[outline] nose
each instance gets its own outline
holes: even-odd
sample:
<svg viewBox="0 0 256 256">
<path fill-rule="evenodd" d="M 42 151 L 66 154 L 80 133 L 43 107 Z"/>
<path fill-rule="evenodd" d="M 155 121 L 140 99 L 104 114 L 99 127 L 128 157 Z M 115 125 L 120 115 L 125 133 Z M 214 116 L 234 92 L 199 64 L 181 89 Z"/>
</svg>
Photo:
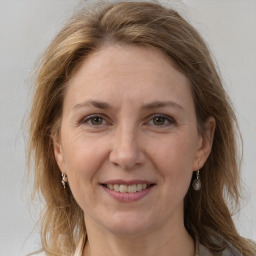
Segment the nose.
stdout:
<svg viewBox="0 0 256 256">
<path fill-rule="evenodd" d="M 127 125 L 125 125 L 122 127 L 117 128 L 113 136 L 113 142 L 112 147 L 109 158 L 110 162 L 114 165 L 126 170 L 130 170 L 138 166 L 142 165 L 145 160 L 145 156 L 143 151 L 142 148 L 141 142 L 140 144 L 141 139 L 139 135 L 139 131 L 137 131 L 136 127 L 132 127 Z"/>
</svg>

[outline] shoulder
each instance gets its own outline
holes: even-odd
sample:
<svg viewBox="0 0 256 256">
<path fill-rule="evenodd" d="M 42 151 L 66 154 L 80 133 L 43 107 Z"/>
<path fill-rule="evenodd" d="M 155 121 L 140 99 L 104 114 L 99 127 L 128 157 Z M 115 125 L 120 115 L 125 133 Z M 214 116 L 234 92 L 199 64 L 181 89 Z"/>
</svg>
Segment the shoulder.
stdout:
<svg viewBox="0 0 256 256">
<path fill-rule="evenodd" d="M 221 239 L 220 240 L 212 239 L 217 243 L 225 248 L 220 254 L 217 255 L 221 256 L 242 256 L 242 255 L 232 244 L 222 237 L 221 236 L 217 236 Z M 207 248 L 203 245 L 199 243 L 198 248 L 198 254 L 195 255 L 197 256 L 214 256 L 208 248 Z"/>
<path fill-rule="evenodd" d="M 83 252 L 83 250 L 85 243 L 85 238 L 86 237 L 82 236 L 79 241 L 76 247 L 75 253 L 71 256 L 82 256 Z M 45 252 L 42 252 L 38 253 L 32 255 L 39 256 L 47 256 Z"/>
<path fill-rule="evenodd" d="M 224 251 L 223 250 L 221 254 L 218 255 L 223 256 L 242 256 L 242 254 L 234 247 L 229 243 L 228 243 Z M 210 251 L 210 250 L 201 244 L 199 244 L 199 255 L 202 256 L 214 256 Z"/>
<path fill-rule="evenodd" d="M 222 256 L 242 256 L 242 254 L 229 242 L 225 240 L 226 247 L 222 254 Z"/>
</svg>

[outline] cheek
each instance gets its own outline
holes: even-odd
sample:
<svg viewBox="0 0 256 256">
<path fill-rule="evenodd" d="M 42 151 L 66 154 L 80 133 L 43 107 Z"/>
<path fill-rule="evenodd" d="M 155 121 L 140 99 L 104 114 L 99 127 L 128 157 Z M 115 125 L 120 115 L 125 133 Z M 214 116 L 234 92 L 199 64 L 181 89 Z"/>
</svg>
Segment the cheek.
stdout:
<svg viewBox="0 0 256 256">
<path fill-rule="evenodd" d="M 183 137 L 174 136 L 164 143 L 163 143 L 158 147 L 154 147 L 154 151 L 152 155 L 154 156 L 152 160 L 159 172 L 161 176 L 166 185 L 167 183 L 166 190 L 180 191 L 186 191 L 190 183 L 192 175 L 193 169 L 194 158 L 196 153 L 194 143 L 189 139 L 190 137 L 183 136 Z"/>
<path fill-rule="evenodd" d="M 103 143 L 98 141 L 94 139 L 86 138 L 81 134 L 78 136 L 68 137 L 63 134 L 63 147 L 64 151 L 63 151 L 67 173 L 68 177 L 69 185 L 75 198 L 79 204 L 85 199 L 82 195 L 87 195 L 93 192 L 94 186 L 97 179 L 98 172 L 106 159 L 106 145 Z"/>
<path fill-rule="evenodd" d="M 89 147 L 85 147 L 78 153 L 72 153 L 77 151 L 71 152 L 71 157 L 68 157 L 68 165 L 70 169 L 68 171 L 68 178 L 69 186 L 72 192 L 73 196 L 77 203 L 83 211 L 83 212 L 88 213 L 93 209 L 97 207 L 97 191 L 96 189 L 98 185 L 97 183 L 98 179 L 97 180 L 98 171 L 102 163 L 100 160 L 100 152 L 95 151 Z"/>
<path fill-rule="evenodd" d="M 193 166 L 194 159 L 196 154 L 196 145 L 194 141 L 190 139 L 190 136 L 169 136 L 171 137 L 166 139 L 161 143 L 156 143 L 150 147 L 154 150 L 152 154 L 155 160 L 159 164 L 164 166 L 163 170 L 164 169 L 169 169 L 176 172 L 181 172 L 187 170 L 192 170 Z"/>
<path fill-rule="evenodd" d="M 105 140 L 98 139 L 93 136 L 86 136 L 83 131 L 76 132 L 70 131 L 65 131 L 64 129 L 63 134 L 63 143 L 62 143 L 64 151 L 64 157 L 68 171 L 77 172 L 81 174 L 84 172 L 90 173 L 90 170 L 94 170 L 96 168 L 92 168 L 96 165 L 99 164 L 99 160 L 102 156 L 106 146 L 104 142 Z"/>
</svg>

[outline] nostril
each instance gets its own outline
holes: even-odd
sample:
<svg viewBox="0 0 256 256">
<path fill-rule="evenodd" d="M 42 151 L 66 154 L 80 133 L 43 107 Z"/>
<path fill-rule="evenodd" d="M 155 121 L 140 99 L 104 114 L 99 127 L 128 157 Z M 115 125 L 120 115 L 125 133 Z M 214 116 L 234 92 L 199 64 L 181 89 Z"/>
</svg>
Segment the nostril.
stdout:
<svg viewBox="0 0 256 256">
<path fill-rule="evenodd" d="M 121 167 L 123 169 L 129 170 L 135 167 L 136 166 L 141 165 L 144 161 L 145 156 L 144 156 L 142 151 L 137 147 L 135 138 L 130 142 L 119 142 L 119 144 L 113 146 L 115 147 L 111 150 L 109 157 L 109 160 L 113 165 L 117 167 Z"/>
</svg>

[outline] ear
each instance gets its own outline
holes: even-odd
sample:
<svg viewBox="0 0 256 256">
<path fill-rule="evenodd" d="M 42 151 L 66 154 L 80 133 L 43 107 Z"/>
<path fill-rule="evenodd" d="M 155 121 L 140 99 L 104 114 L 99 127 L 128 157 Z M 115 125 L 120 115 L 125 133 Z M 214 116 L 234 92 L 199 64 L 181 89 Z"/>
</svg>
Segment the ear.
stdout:
<svg viewBox="0 0 256 256">
<path fill-rule="evenodd" d="M 212 147 L 215 129 L 216 123 L 214 118 L 213 117 L 209 117 L 205 123 L 204 126 L 203 130 L 204 130 L 202 135 L 201 133 L 198 143 L 198 147 L 195 159 L 194 161 L 193 170 L 197 170 L 201 168 L 205 163 L 207 159 L 210 154 Z"/>
<path fill-rule="evenodd" d="M 54 153 L 55 159 L 58 165 L 60 170 L 65 174 L 66 174 L 65 160 L 64 157 L 62 148 L 60 135 L 55 134 L 52 138 L 53 144 Z"/>
</svg>

